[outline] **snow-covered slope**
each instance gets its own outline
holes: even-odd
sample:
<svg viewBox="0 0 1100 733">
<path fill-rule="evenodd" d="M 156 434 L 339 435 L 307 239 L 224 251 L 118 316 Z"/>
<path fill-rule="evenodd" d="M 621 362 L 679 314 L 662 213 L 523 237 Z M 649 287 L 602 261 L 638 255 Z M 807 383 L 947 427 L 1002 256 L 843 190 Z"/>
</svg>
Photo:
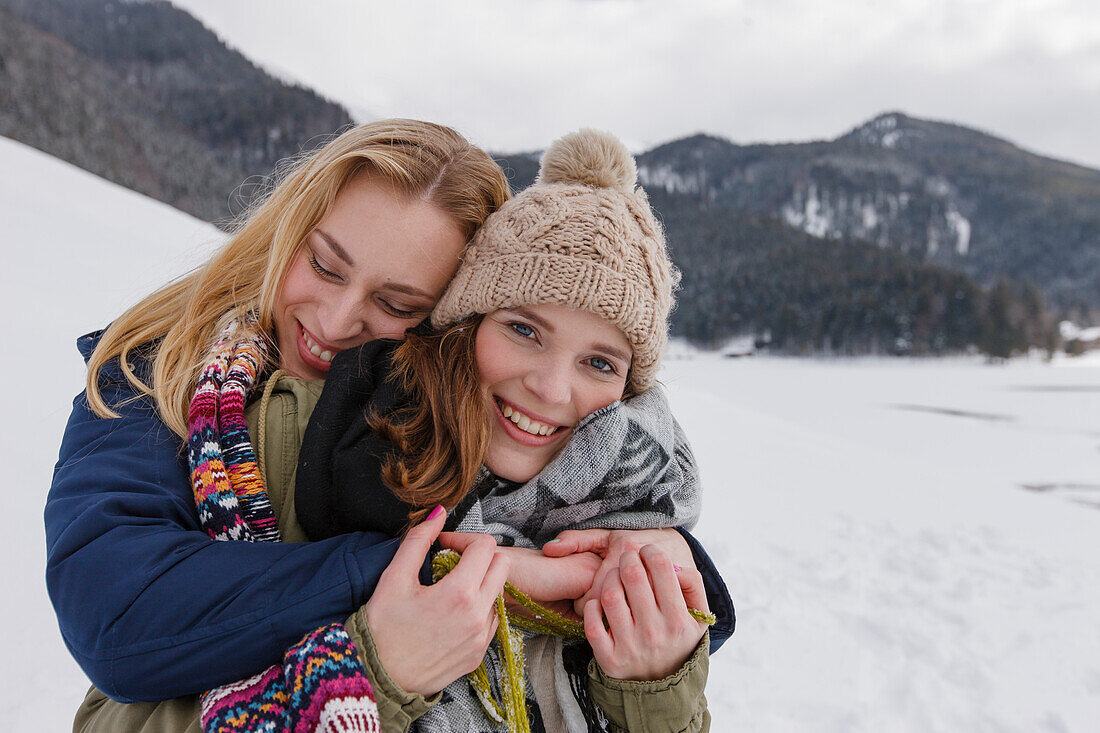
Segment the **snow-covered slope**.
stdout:
<svg viewBox="0 0 1100 733">
<path fill-rule="evenodd" d="M 725 573 L 738 606 L 738 631 L 714 660 L 708 693 L 717 731 L 1092 731 L 1100 717 L 1100 377 L 1098 365 L 1062 370 L 1027 361 L 995 369 L 973 361 L 807 361 L 705 357 L 670 360 L 663 375 L 677 414 L 695 445 L 707 488 L 699 533 Z M 79 334 L 101 326 L 144 293 L 200 260 L 219 234 L 199 221 L 0 138 L 0 216 L 5 223 L 2 303 L 5 309 L 4 422 L 0 439 L 13 513 L 4 533 L 3 612 L 13 658 L 0 674 L 0 716 L 11 731 L 66 730 L 88 684 L 63 647 L 44 589 L 41 512 L 70 400 L 82 387 L 82 365 L 72 343 Z"/>
<path fill-rule="evenodd" d="M 0 673 L 0 727 L 12 731 L 62 731 L 71 729 L 72 716 L 88 684 L 64 647 L 44 588 L 44 539 L 41 514 L 62 432 L 74 396 L 82 389 L 83 364 L 74 344 L 79 335 L 101 327 L 149 291 L 205 259 L 221 236 L 212 226 L 13 141 L 0 136 L 0 215 L 4 261 L 0 271 L 0 305 L 4 314 L 5 357 L 2 364 L 0 452 L 5 469 L 4 490 L 9 513 L 3 534 L 4 561 L 0 564 L 0 586 L 6 595 L 0 613 L 11 658 Z"/>
</svg>

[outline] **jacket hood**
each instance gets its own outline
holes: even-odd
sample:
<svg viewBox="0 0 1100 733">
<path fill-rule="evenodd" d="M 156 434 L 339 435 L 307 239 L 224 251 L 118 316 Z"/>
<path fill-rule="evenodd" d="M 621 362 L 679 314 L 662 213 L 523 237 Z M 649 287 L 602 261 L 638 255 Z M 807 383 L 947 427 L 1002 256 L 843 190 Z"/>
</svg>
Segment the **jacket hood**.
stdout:
<svg viewBox="0 0 1100 733">
<path fill-rule="evenodd" d="M 151 354 L 155 342 L 150 342 L 131 351 L 129 357 L 129 363 L 140 380 L 148 384 L 152 382 L 152 363 Z M 104 335 L 106 329 L 102 329 L 80 336 L 77 340 L 77 348 L 86 365 Z M 100 370 L 99 379 L 100 383 L 121 383 L 126 381 L 126 377 L 117 358 L 103 365 Z"/>
<path fill-rule="evenodd" d="M 77 348 L 85 362 L 87 364 L 94 350 L 103 336 L 105 329 L 101 329 L 81 336 L 77 339 Z"/>
</svg>

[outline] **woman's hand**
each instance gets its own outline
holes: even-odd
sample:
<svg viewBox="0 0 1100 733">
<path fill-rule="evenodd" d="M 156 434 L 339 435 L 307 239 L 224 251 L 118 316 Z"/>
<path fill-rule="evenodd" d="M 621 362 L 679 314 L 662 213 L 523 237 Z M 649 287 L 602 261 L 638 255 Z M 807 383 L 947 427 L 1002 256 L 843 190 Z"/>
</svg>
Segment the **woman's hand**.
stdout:
<svg viewBox="0 0 1100 733">
<path fill-rule="evenodd" d="M 618 571 L 621 556 L 628 551 L 638 552 L 646 545 L 653 545 L 670 557 L 674 566 L 695 571 L 696 567 L 690 548 L 681 534 L 674 529 L 624 530 L 592 529 L 588 530 L 566 530 L 543 546 L 543 552 L 547 557 L 563 558 L 575 553 L 597 553 L 603 560 L 589 590 L 575 602 L 576 613 L 581 614 L 588 601 L 600 596 L 606 579 Z M 677 575 L 683 579 L 687 575 Z"/>
<path fill-rule="evenodd" d="M 446 513 L 438 507 L 429 518 L 408 532 L 365 607 L 368 623 L 383 666 L 393 681 L 404 690 L 428 696 L 477 668 L 481 662 L 498 624 L 493 602 L 501 592 L 509 571 L 509 559 L 498 554 L 492 537 L 485 535 L 469 543 L 456 567 L 435 585 L 421 586 L 418 575 L 425 557 L 444 524 Z"/>
<path fill-rule="evenodd" d="M 607 675 L 618 679 L 648 681 L 663 679 L 675 673 L 693 653 L 707 627 L 689 614 L 688 607 L 708 611 L 701 575 L 695 570 L 683 569 L 676 571 L 668 555 L 653 545 L 646 545 L 639 553 L 632 550 L 622 551 L 617 571 L 607 577 L 598 598 L 593 598 L 584 605 L 585 632 L 597 662 Z"/>
<path fill-rule="evenodd" d="M 557 558 L 548 557 L 538 550 L 514 547 L 497 547 L 496 553 L 509 559 L 510 570 L 508 580 L 534 600 L 549 608 L 580 620 L 579 612 L 573 613 L 573 602 L 589 591 L 603 562 L 599 555 L 591 552 L 576 552 Z M 473 543 L 490 535 L 470 533 L 443 533 L 438 536 L 441 546 L 463 553 Z"/>
</svg>

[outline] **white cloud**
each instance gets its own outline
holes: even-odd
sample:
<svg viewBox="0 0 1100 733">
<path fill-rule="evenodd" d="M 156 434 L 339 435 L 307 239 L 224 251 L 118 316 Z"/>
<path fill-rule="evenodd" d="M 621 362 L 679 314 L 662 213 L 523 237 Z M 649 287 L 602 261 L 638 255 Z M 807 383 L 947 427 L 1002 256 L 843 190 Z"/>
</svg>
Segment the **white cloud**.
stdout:
<svg viewBox="0 0 1100 733">
<path fill-rule="evenodd" d="M 246 54 L 361 112 L 422 117 L 455 125 L 475 141 L 500 150 L 535 149 L 568 129 L 586 125 L 610 128 L 639 149 L 701 130 L 744 142 L 829 138 L 888 108 L 958 122 L 995 132 L 1031 149 L 1100 166 L 1100 139 L 1091 131 L 1100 113 L 1100 7 L 1089 0 L 918 0 L 819 2 L 812 0 L 663 0 L 497 0 L 374 2 L 319 0 L 309 5 L 269 0 L 177 0 Z"/>
</svg>

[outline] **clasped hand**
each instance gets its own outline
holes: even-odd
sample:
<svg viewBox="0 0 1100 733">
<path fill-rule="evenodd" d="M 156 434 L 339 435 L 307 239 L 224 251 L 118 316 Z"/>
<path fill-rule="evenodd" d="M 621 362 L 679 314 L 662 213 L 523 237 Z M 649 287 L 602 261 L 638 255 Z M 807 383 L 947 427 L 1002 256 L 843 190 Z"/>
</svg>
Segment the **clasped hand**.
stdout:
<svg viewBox="0 0 1100 733">
<path fill-rule="evenodd" d="M 429 696 L 479 666 L 498 625 L 494 604 L 508 578 L 539 603 L 576 605 L 583 617 L 586 635 L 601 668 L 611 677 L 634 680 L 658 680 L 675 672 L 691 654 L 706 629 L 687 612 L 689 608 L 708 610 L 702 581 L 683 538 L 671 530 L 590 530 L 565 532 L 540 551 L 497 546 L 490 535 L 441 533 L 446 515 L 441 509 L 409 531 L 364 608 L 380 660 L 392 680 L 404 690 Z M 456 568 L 434 585 L 422 586 L 418 574 L 436 536 L 443 545 L 462 554 Z"/>
<path fill-rule="evenodd" d="M 707 627 L 689 614 L 688 609 L 708 610 L 704 586 L 685 540 L 674 530 L 585 530 L 564 532 L 540 552 L 503 546 L 496 551 L 510 559 L 512 583 L 539 602 L 560 611 L 573 605 L 584 620 L 586 635 L 601 669 L 614 678 L 636 680 L 657 680 L 668 676 L 681 667 L 696 647 Z M 482 535 L 445 533 L 439 537 L 443 546 L 465 553 Z"/>
</svg>

